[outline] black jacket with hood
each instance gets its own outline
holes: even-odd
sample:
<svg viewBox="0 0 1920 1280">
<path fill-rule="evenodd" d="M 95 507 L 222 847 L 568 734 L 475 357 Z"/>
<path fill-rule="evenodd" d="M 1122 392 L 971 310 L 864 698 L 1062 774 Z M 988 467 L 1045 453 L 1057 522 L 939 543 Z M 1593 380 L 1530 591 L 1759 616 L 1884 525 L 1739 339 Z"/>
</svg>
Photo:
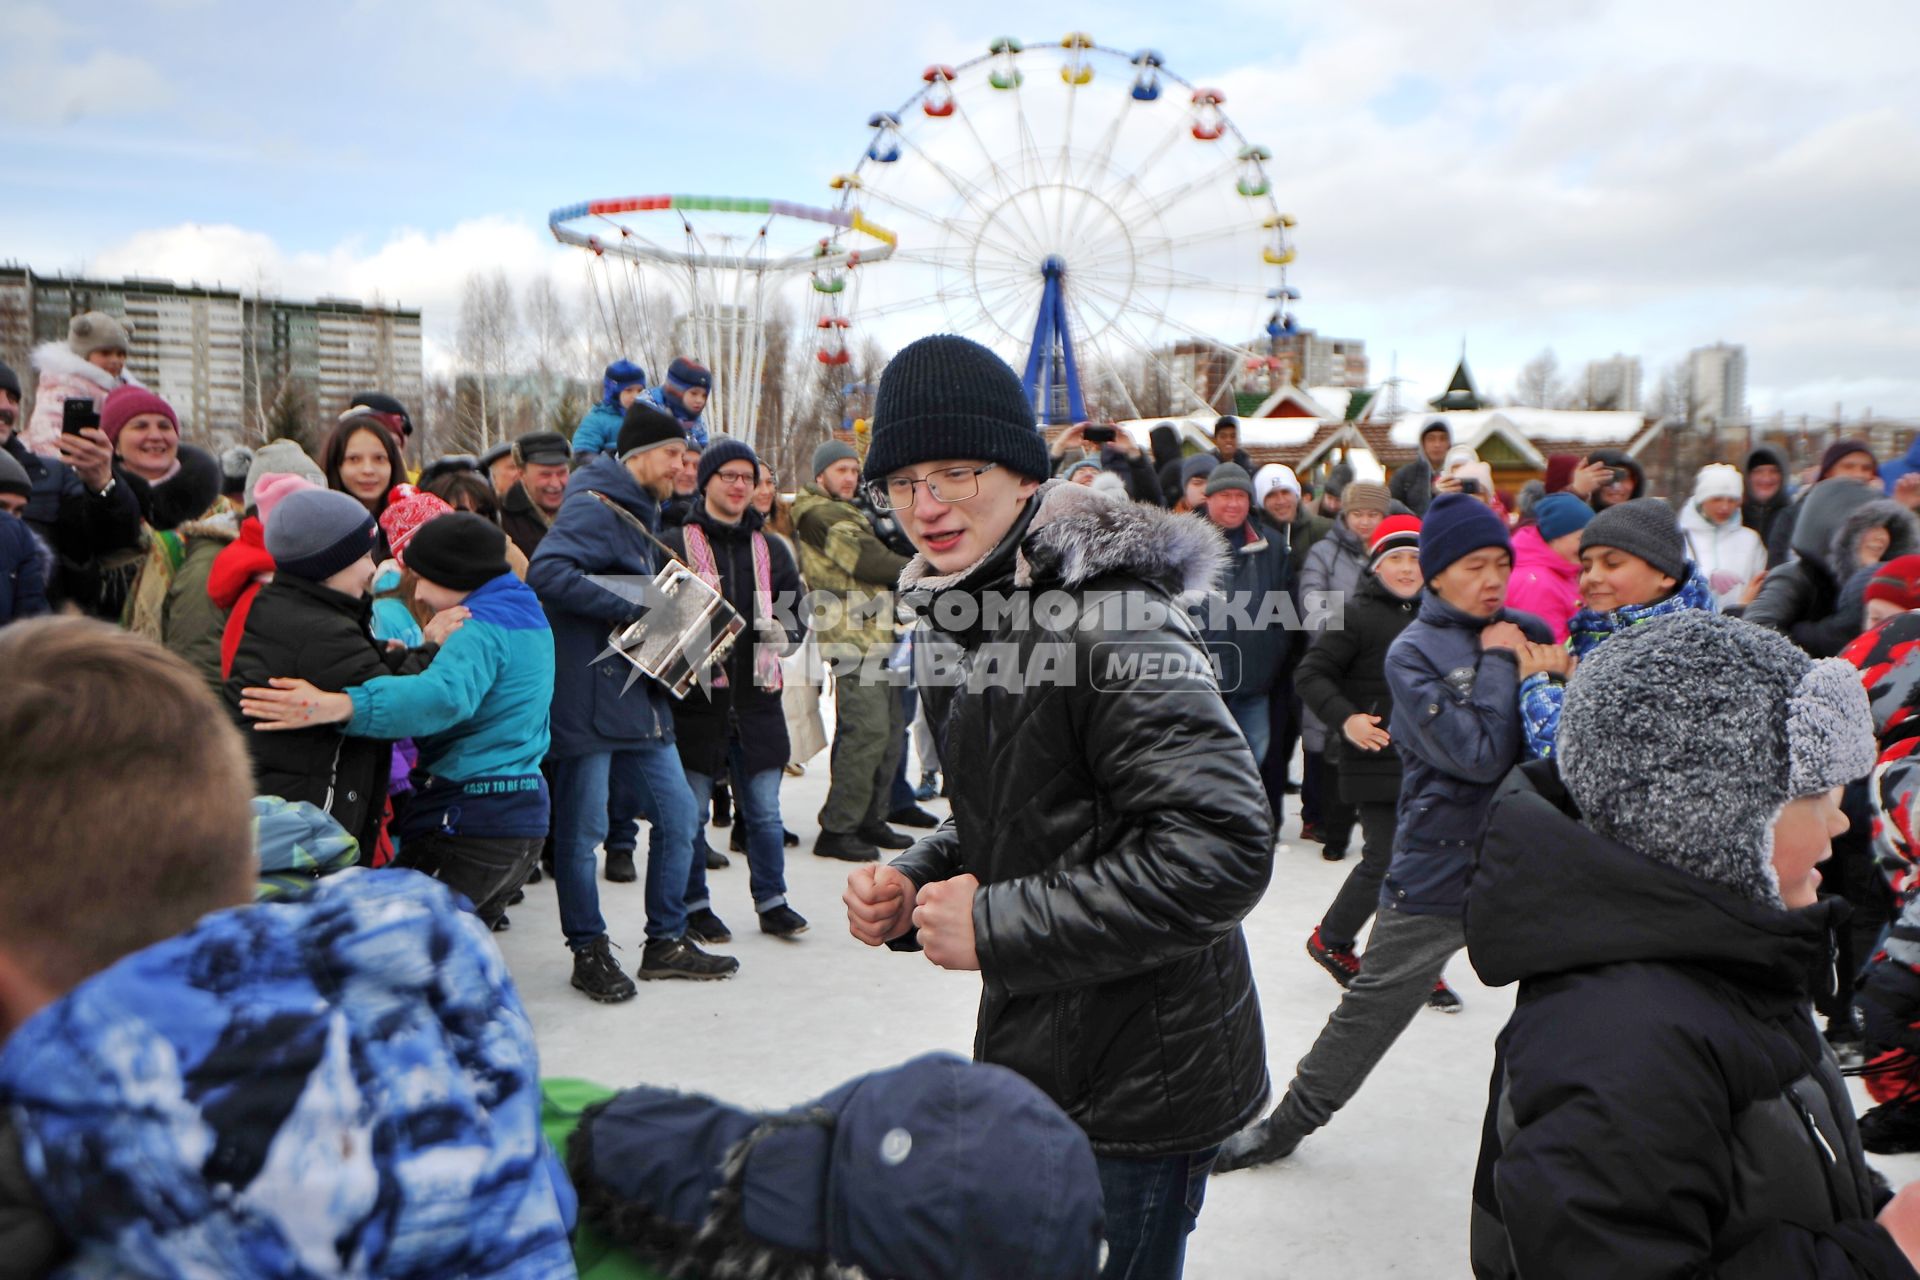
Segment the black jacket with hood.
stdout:
<svg viewBox="0 0 1920 1280">
<path fill-rule="evenodd" d="M 1813 658 L 1831 657 L 1864 630 L 1860 600 L 1844 605 L 1841 591 L 1850 577 L 1860 536 L 1869 528 L 1884 524 L 1892 535 L 1886 559 L 1911 552 L 1920 539 L 1913 516 L 1895 502 L 1879 498 L 1865 486 L 1848 479 L 1834 479 L 1818 484 L 1801 504 L 1792 535 L 1796 558 L 1770 570 L 1757 596 L 1741 615 L 1745 620 L 1788 636 Z"/>
<path fill-rule="evenodd" d="M 1608 448 L 1593 450 L 1584 460 L 1589 463 L 1599 462 L 1615 469 L 1627 472 L 1632 482 L 1632 490 L 1627 501 L 1647 496 L 1647 483 L 1644 469 L 1640 462 L 1623 450 Z M 1588 501 L 1596 511 L 1604 509 L 1601 504 L 1601 491 L 1597 490 Z"/>
<path fill-rule="evenodd" d="M 1018 1071 L 1056 1100 L 1103 1154 L 1142 1157 L 1202 1151 L 1255 1120 L 1270 1096 L 1260 1011 L 1241 921 L 1263 895 L 1272 871 L 1273 822 L 1256 763 L 1215 688 L 1198 634 L 1180 605 L 1212 585 L 1225 559 L 1219 537 L 1204 521 L 1106 501 L 1083 486 L 1048 481 L 999 545 L 970 570 L 940 578 L 917 556 L 902 575 L 901 589 L 926 620 L 916 642 L 916 672 L 943 759 L 971 762 L 953 776 L 952 817 L 892 863 L 919 886 L 969 873 L 980 880 L 972 915 L 982 983 L 974 1057 Z M 1033 602 L 1031 626 L 1009 608 L 937 630 L 985 593 Z M 918 947 L 911 933 L 895 949 Z"/>
<path fill-rule="evenodd" d="M 1343 628 L 1320 633 L 1294 670 L 1294 684 L 1304 705 L 1326 726 L 1328 756 L 1337 766 L 1340 798 L 1347 803 L 1396 804 L 1404 771 L 1396 745 L 1378 751 L 1363 751 L 1345 738 L 1342 726 L 1352 714 L 1380 716 L 1380 727 L 1391 733 L 1392 693 L 1385 674 L 1386 655 L 1395 640 L 1418 615 L 1421 595 L 1400 599 L 1372 573 L 1367 573 L 1346 609 Z"/>
<path fill-rule="evenodd" d="M 360 844 L 362 862 L 370 865 L 380 829 L 391 769 L 391 741 L 346 736 L 339 725 L 261 733 L 238 711 L 242 690 L 279 677 L 304 679 L 326 692 L 339 692 L 385 675 L 416 674 L 425 669 L 436 649 L 390 650 L 375 640 L 370 632 L 371 597 L 352 597 L 304 579 L 281 573 L 262 587 L 250 610 L 225 688 L 226 705 L 245 735 L 253 761 L 255 793 L 308 802 L 330 813 Z"/>
<path fill-rule="evenodd" d="M 1873 1221 L 1878 1205 L 1839 1068 L 1811 1019 L 1807 973 L 1829 953 L 1830 904 L 1789 912 L 1761 905 L 1606 839 L 1581 823 L 1551 761 L 1516 769 L 1497 794 L 1466 911 L 1469 958 L 1488 985 L 1520 984 L 1515 1011 L 1499 1038 L 1473 1196 L 1472 1261 L 1478 1277 L 1710 1276 L 1735 1278 L 1915 1277 L 1892 1237 Z"/>
</svg>

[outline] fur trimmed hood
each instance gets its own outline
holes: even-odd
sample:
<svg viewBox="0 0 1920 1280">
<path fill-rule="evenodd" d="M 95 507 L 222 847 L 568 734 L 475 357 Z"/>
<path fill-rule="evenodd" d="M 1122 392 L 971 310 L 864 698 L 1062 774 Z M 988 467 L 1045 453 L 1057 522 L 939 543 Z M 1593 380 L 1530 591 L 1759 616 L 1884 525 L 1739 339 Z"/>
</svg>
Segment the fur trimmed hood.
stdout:
<svg viewBox="0 0 1920 1280">
<path fill-rule="evenodd" d="M 1224 538 L 1207 521 L 1135 503 L 1116 503 L 1086 487 L 1055 479 L 1043 483 L 1031 501 L 1024 526 L 1017 524 L 1008 536 L 1019 540 L 1014 555 L 1014 586 L 1025 588 L 1049 579 L 1073 589 L 1107 573 L 1137 576 L 1165 589 L 1181 603 L 1193 603 L 1215 590 L 1231 558 Z M 961 584 L 1004 551 L 1004 540 L 974 564 L 954 574 L 938 575 L 923 555 L 916 553 L 899 578 L 901 591 L 935 593 Z"/>
<path fill-rule="evenodd" d="M 81 379 L 95 384 L 103 395 L 121 385 L 143 385 L 129 372 L 124 372 L 118 378 L 74 353 L 64 340 L 44 342 L 32 350 L 30 357 L 31 367 L 43 377 L 50 374 Z"/>
<path fill-rule="evenodd" d="M 1876 499 L 1858 507 L 1848 514 L 1834 535 L 1829 553 L 1829 563 L 1836 578 L 1845 583 L 1859 568 L 1856 557 L 1859 545 L 1866 532 L 1877 527 L 1886 527 L 1890 536 L 1889 547 L 1881 558 L 1882 562 L 1920 550 L 1920 521 L 1902 505 L 1890 499 Z"/>
</svg>

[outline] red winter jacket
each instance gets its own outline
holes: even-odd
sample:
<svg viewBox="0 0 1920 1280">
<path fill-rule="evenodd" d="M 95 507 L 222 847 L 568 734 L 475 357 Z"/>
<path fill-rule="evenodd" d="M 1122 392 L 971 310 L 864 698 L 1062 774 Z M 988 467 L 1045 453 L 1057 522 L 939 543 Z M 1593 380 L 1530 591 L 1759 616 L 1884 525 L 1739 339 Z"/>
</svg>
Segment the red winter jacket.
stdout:
<svg viewBox="0 0 1920 1280">
<path fill-rule="evenodd" d="M 228 613 L 221 645 L 221 668 L 223 677 L 230 676 L 235 656 L 245 630 L 247 615 L 260 588 L 274 574 L 274 562 L 264 546 L 264 526 L 258 517 L 249 516 L 242 522 L 238 539 L 217 553 L 209 572 L 208 592 L 215 605 Z"/>
</svg>

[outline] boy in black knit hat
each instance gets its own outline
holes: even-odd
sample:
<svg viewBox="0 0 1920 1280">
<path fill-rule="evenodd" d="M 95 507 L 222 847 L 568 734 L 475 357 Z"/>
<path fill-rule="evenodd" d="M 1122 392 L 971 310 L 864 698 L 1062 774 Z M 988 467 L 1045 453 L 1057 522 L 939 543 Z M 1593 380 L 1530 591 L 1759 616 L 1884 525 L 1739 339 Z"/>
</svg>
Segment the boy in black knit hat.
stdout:
<svg viewBox="0 0 1920 1280">
<path fill-rule="evenodd" d="M 922 952 L 939 967 L 982 974 L 977 1056 L 1020 1072 L 1051 1095 L 1090 1136 L 1107 1208 L 1108 1275 L 1178 1277 L 1218 1144 L 1258 1114 L 1268 1094 L 1263 1031 L 1240 921 L 1262 895 L 1271 873 L 1272 818 L 1253 757 L 1223 701 L 1204 648 L 1182 606 L 1210 593 L 1227 560 L 1222 537 L 1208 524 L 1137 504 L 1113 504 L 1088 488 L 1056 480 L 1020 381 L 991 351 L 962 338 L 941 335 L 910 344 L 890 362 L 880 386 L 865 473 L 874 505 L 897 513 L 917 552 L 899 581 L 924 620 L 915 640 L 915 676 L 951 774 L 952 818 L 887 866 L 855 869 L 845 894 L 852 933 L 866 943 Z"/>
<path fill-rule="evenodd" d="M 472 513 L 446 513 L 429 521 L 409 541 L 400 559 L 418 580 L 416 599 L 439 616 L 458 619 L 429 668 L 417 675 L 382 675 L 333 693 L 296 678 L 243 688 L 239 708 L 263 733 L 337 724 L 349 738 L 414 739 L 426 774 L 396 831 L 401 845 L 395 862 L 435 876 L 465 895 L 489 925 L 499 928 L 508 896 L 524 882 L 548 830 L 548 795 L 538 767 L 548 748 L 554 664 L 552 636 L 538 599 L 507 565 L 507 536 L 495 523 Z"/>
</svg>

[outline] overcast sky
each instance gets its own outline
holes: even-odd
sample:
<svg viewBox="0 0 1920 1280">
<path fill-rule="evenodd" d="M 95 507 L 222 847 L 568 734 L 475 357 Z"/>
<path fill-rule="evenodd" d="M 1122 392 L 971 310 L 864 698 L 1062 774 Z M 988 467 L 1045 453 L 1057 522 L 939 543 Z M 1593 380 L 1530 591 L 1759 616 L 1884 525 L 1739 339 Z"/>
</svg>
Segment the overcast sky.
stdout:
<svg viewBox="0 0 1920 1280">
<path fill-rule="evenodd" d="M 1411 395 L 1437 392 L 1464 342 L 1483 389 L 1505 393 L 1530 355 L 1552 346 L 1566 369 L 1617 350 L 1644 358 L 1649 381 L 1691 347 L 1722 339 L 1747 345 L 1753 410 L 1920 417 L 1920 261 L 1913 229 L 1920 204 L 1920 7 L 1911 0 L 1705 3 L 1688 0 L 1323 0 L 1319 3 L 1104 4 L 1070 9 L 982 0 L 964 6 L 476 0 L 271 6 L 206 0 L 66 5 L 0 0 L 8 80 L 0 104 L 0 254 L 42 270 L 137 274 L 391 299 L 425 308 L 430 344 L 448 340 L 463 275 L 481 266 L 578 282 L 580 265 L 545 233 L 547 210 L 583 198 L 665 191 L 761 195 L 830 204 L 826 178 L 851 166 L 867 142 L 866 116 L 911 94 L 927 62 L 960 62 L 1006 31 L 1038 44 L 1084 23 L 1103 45 L 1156 48 L 1188 80 L 1221 86 L 1242 132 L 1273 147 L 1276 196 L 1298 218 L 1300 320 L 1328 335 L 1364 338 L 1379 378 L 1396 352 Z"/>
</svg>

